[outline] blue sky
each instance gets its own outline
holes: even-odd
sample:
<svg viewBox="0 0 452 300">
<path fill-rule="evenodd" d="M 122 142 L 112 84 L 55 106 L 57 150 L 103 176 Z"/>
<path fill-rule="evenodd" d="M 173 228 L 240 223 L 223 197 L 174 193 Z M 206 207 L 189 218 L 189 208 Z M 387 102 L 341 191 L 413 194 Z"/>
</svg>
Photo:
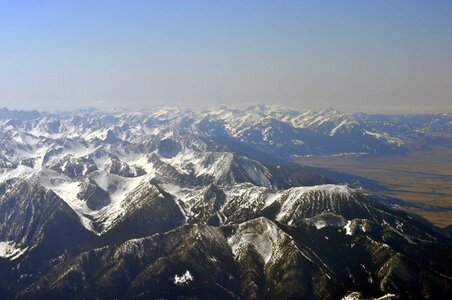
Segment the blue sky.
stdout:
<svg viewBox="0 0 452 300">
<path fill-rule="evenodd" d="M 267 103 L 319 109 L 330 106 L 349 111 L 384 112 L 452 111 L 452 1 L 168 1 L 0 1 L 0 106 L 15 108 L 66 109 L 90 106 L 106 107 L 123 106 L 134 108 L 167 105 L 195 106 Z"/>
</svg>

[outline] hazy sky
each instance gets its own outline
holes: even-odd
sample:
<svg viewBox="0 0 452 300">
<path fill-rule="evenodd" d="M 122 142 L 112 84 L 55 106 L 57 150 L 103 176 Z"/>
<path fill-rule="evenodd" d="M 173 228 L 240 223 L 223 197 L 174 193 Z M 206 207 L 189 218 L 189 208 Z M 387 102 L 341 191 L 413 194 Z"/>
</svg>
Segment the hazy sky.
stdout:
<svg viewBox="0 0 452 300">
<path fill-rule="evenodd" d="M 423 0 L 353 1 L 218 1 L 144 1 L 63 1 L 40 1 L 0 0 L 0 107 L 51 109 L 68 109 L 91 106 L 101 107 L 128 106 L 134 108 L 166 105 L 197 106 L 260 103 L 279 104 L 310 108 L 334 107 L 347 111 L 388 112 L 452 111 L 452 1 Z"/>
</svg>

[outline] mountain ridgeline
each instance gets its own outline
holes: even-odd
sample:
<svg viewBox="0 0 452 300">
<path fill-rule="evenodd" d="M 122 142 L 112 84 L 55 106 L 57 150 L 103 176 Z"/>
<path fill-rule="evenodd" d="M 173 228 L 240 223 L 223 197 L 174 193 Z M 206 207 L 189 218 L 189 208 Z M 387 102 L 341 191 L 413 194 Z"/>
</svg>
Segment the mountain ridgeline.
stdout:
<svg viewBox="0 0 452 300">
<path fill-rule="evenodd" d="M 387 299 L 444 299 L 452 297 L 452 241 L 447 234 L 425 221 L 397 209 L 404 202 L 386 203 L 379 196 L 366 193 L 360 189 L 338 184 L 308 168 L 290 163 L 287 159 L 297 155 L 334 155 L 349 154 L 382 155 L 434 144 L 451 146 L 451 114 L 396 116 L 345 114 L 330 109 L 322 112 L 287 110 L 258 106 L 240 110 L 223 108 L 200 111 L 165 109 L 146 112 L 107 113 L 97 110 L 56 114 L 0 110 L 0 293 L 4 299 L 212 299 L 366 299 L 383 297 Z"/>
</svg>

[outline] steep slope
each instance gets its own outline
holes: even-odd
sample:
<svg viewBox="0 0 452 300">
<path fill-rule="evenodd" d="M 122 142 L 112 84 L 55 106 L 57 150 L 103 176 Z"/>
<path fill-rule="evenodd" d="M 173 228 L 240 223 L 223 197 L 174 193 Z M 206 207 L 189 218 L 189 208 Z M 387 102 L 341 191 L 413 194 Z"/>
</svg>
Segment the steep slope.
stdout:
<svg viewBox="0 0 452 300">
<path fill-rule="evenodd" d="M 32 299 L 60 298 L 69 296 L 76 297 L 90 297 L 94 295 L 103 298 L 117 297 L 130 298 L 161 298 L 190 297 L 203 298 L 216 297 L 223 299 L 238 298 L 238 278 L 234 268 L 234 260 L 224 237 L 219 229 L 194 225 L 187 227 L 181 227 L 165 234 L 158 234 L 148 238 L 128 241 L 118 246 L 108 246 L 83 253 L 77 257 L 59 266 L 55 270 L 22 293 L 20 297 Z"/>
<path fill-rule="evenodd" d="M 8 181 L 0 185 L 0 189 L 2 192 L 0 199 L 0 240 L 11 245 L 19 249 L 20 254 L 25 253 L 45 242 L 53 243 L 51 251 L 54 253 L 75 246 L 77 236 L 84 235 L 84 229 L 81 225 L 77 216 L 67 204 L 53 192 L 44 188 L 35 180 L 26 181 L 21 179 L 17 179 Z M 55 234 L 59 231 L 57 227 L 60 225 L 64 226 L 60 230 L 63 235 L 57 239 L 60 240 L 56 243 L 50 239 L 51 233 Z M 73 238 L 65 238 L 69 232 L 78 232 Z M 16 259 L 20 256 L 18 252 L 14 257 L 9 258 Z M 64 222 L 61 224 L 56 224 L 57 220 Z"/>
<path fill-rule="evenodd" d="M 0 209 L 0 244 L 7 249 L 0 258 L 0 269 L 2 297 L 8 298 L 13 296 L 15 291 L 25 287 L 35 280 L 43 273 L 48 272 L 56 264 L 88 247 L 94 236 L 81 225 L 78 217 L 66 203 L 53 192 L 44 188 L 35 180 L 14 179 L 1 184 Z"/>
<path fill-rule="evenodd" d="M 265 218 L 258 218 L 240 224 L 223 227 L 215 227 L 196 225 L 183 226 L 164 234 L 158 234 L 142 239 L 128 241 L 118 246 L 108 246 L 86 252 L 62 264 L 21 293 L 21 297 L 33 299 L 56 298 L 71 296 L 92 297 L 163 298 L 185 297 L 206 298 L 213 296 L 223 299 L 246 298 L 290 298 L 337 299 L 356 291 L 369 297 L 378 297 L 389 294 L 415 299 L 421 295 L 426 298 L 445 297 L 450 293 L 449 288 L 452 278 L 432 270 L 427 264 L 413 260 L 403 252 L 396 251 L 389 245 L 359 234 L 351 236 L 337 230 L 321 229 L 322 235 L 318 234 L 319 229 L 312 226 L 302 225 L 296 228 L 282 226 Z"/>
</svg>

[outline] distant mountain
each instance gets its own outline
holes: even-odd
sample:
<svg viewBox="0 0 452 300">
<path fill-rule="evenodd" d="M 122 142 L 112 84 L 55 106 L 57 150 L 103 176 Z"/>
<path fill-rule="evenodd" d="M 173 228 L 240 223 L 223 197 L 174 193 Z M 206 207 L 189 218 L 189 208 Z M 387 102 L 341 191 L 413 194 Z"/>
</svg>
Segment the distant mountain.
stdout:
<svg viewBox="0 0 452 300">
<path fill-rule="evenodd" d="M 342 155 L 346 154 L 363 155 L 382 155 L 407 151 L 414 147 L 426 147 L 430 145 L 445 145 L 450 146 L 452 142 L 452 114 L 414 115 L 383 115 L 344 114 L 332 109 L 328 109 L 320 112 L 287 110 L 264 106 L 259 106 L 241 110 L 233 110 L 227 109 L 206 111 L 204 119 L 200 123 L 200 127 L 214 138 L 235 140 L 243 144 L 280 157 L 286 158 L 296 155 Z"/>
<path fill-rule="evenodd" d="M 430 141 L 449 146 L 451 115 L 391 116 L 347 115 L 331 109 L 320 112 L 285 110 L 264 105 L 241 110 L 223 108 L 200 111 L 168 109 L 145 112 L 108 113 L 95 110 L 59 114 L 15 112 L 6 111 L 0 114 L 0 279 L 0 294 L 6 299 L 120 298 L 125 299 L 185 298 L 260 299 L 308 298 L 312 299 L 423 298 L 446 299 L 452 295 L 452 241 L 448 233 L 394 208 L 380 197 L 341 185 L 311 169 L 298 166 L 284 160 L 294 155 L 338 155 L 342 153 L 363 153 L 376 155 L 404 151 Z"/>
<path fill-rule="evenodd" d="M 0 119 L 8 119 L 23 120 L 21 121 L 27 120 L 31 120 L 36 119 L 40 117 L 40 113 L 37 111 L 32 111 L 14 110 L 10 110 L 6 108 L 0 108 Z"/>
</svg>

